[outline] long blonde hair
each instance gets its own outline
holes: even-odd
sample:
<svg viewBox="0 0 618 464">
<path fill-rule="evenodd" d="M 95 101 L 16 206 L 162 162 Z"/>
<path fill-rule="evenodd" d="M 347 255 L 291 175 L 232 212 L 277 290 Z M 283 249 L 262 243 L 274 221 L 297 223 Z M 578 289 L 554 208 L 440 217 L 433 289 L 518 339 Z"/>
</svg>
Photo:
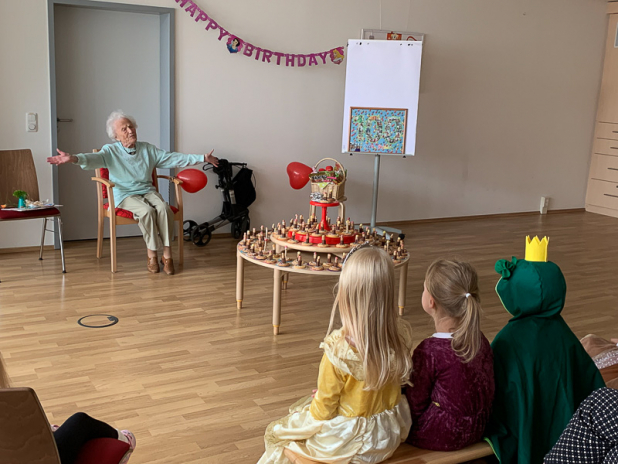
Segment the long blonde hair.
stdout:
<svg viewBox="0 0 618 464">
<path fill-rule="evenodd" d="M 453 335 L 452 346 L 455 351 L 466 363 L 471 361 L 476 356 L 480 349 L 482 340 L 482 333 L 480 329 L 480 322 L 482 311 L 478 285 L 478 277 L 476 271 L 469 263 L 449 260 L 436 260 L 428 268 L 425 279 L 426 288 L 435 301 L 438 307 L 448 316 L 457 320 L 458 325 Z"/>
<path fill-rule="evenodd" d="M 10 380 L 8 376 L 2 355 L 0 353 L 0 388 L 10 388 L 11 386 Z"/>
<path fill-rule="evenodd" d="M 401 339 L 398 329 L 398 314 L 396 310 L 394 295 L 394 266 L 388 254 L 380 248 L 370 247 L 356 250 L 345 263 L 339 281 L 337 294 L 333 308 L 328 333 L 332 330 L 336 314 L 340 314 L 343 336 L 352 340 L 362 360 L 365 373 L 365 390 L 378 390 L 391 383 L 403 384 L 407 382 L 412 366 L 410 352 Z"/>
</svg>

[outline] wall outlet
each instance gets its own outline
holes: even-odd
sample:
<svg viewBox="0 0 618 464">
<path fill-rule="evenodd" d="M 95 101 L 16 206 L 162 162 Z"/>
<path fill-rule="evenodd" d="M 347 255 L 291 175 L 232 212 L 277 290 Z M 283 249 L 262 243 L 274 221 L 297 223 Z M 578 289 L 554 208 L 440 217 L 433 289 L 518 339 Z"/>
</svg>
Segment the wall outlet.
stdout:
<svg viewBox="0 0 618 464">
<path fill-rule="evenodd" d="M 38 114 L 36 113 L 27 113 L 26 116 L 26 128 L 27 132 L 37 132 L 38 130 Z"/>
<path fill-rule="evenodd" d="M 549 205 L 550 199 L 549 197 L 541 197 L 540 206 L 540 214 L 547 214 L 548 209 Z"/>
</svg>

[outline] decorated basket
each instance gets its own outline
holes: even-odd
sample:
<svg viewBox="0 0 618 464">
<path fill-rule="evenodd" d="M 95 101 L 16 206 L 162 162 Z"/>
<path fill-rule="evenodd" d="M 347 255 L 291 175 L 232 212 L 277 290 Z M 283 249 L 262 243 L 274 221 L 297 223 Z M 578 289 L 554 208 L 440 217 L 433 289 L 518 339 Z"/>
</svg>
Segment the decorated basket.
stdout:
<svg viewBox="0 0 618 464">
<path fill-rule="evenodd" d="M 311 183 L 311 190 L 312 194 L 320 193 L 324 198 L 331 197 L 335 200 L 339 200 L 345 197 L 345 193 L 346 171 L 341 163 L 334 159 L 330 158 L 324 158 L 317 162 L 314 168 L 314 172 L 310 173 L 309 176 Z M 325 161 L 329 161 L 333 162 L 333 166 L 326 166 L 325 170 L 319 171 L 319 164 Z"/>
</svg>

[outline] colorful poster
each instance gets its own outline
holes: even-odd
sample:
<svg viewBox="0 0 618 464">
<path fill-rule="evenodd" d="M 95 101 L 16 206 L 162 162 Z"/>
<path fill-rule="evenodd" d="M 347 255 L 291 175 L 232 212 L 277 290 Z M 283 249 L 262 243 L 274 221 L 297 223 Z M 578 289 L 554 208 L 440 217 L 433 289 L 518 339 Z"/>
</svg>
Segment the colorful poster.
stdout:
<svg viewBox="0 0 618 464">
<path fill-rule="evenodd" d="M 407 109 L 373 108 L 367 108 L 351 107 L 349 138 L 349 152 L 399 154 L 404 154 L 407 123 Z"/>
</svg>

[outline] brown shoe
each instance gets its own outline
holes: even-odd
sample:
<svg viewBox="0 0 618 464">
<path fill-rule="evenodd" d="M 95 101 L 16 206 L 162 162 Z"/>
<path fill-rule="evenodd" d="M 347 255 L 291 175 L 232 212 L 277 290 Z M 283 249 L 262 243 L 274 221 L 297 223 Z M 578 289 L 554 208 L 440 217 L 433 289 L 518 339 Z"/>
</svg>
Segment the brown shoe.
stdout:
<svg viewBox="0 0 618 464">
<path fill-rule="evenodd" d="M 156 257 L 152 257 L 154 258 L 148 258 L 148 261 L 147 268 L 150 273 L 159 273 L 160 271 L 159 265 Z"/>
<path fill-rule="evenodd" d="M 164 266 L 163 271 L 168 275 L 173 275 L 175 272 L 174 266 L 172 258 L 167 259 L 164 257 L 162 257 L 161 262 Z"/>
</svg>

